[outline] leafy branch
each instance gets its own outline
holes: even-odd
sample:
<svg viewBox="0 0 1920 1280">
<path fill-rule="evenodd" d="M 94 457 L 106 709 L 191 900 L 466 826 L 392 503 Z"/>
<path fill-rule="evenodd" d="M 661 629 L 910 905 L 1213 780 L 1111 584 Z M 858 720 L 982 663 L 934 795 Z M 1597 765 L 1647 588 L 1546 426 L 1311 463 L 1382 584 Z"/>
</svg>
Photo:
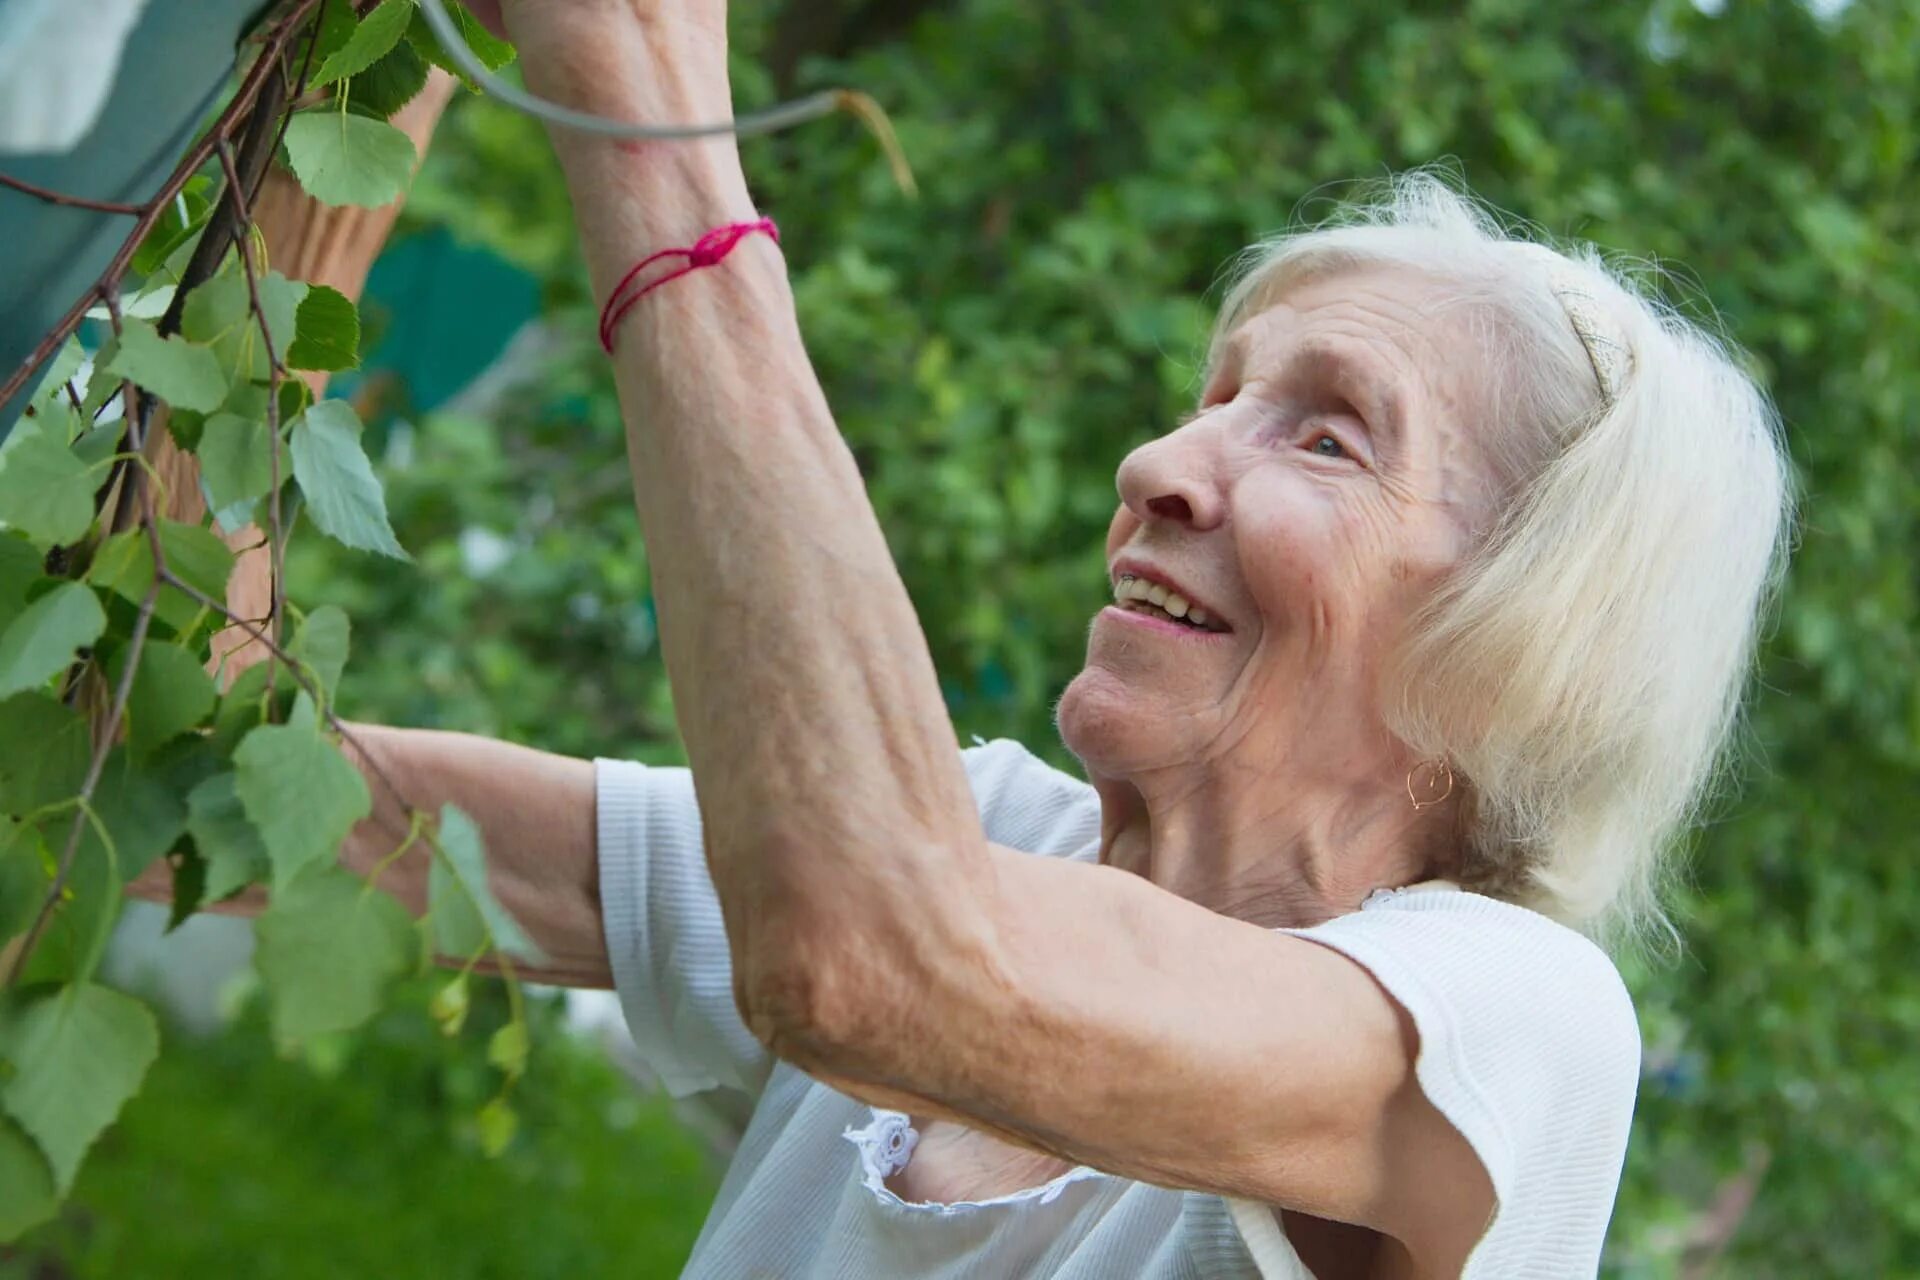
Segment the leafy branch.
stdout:
<svg viewBox="0 0 1920 1280">
<path fill-rule="evenodd" d="M 262 94 L 270 82 L 278 82 L 282 96 L 289 90 L 279 55 L 306 29 L 307 22 L 326 0 L 297 0 L 261 37 L 259 54 L 233 96 L 205 133 L 188 151 L 157 192 L 141 205 L 107 209 L 110 213 L 139 211 L 129 236 L 95 281 L 46 334 L 16 370 L 0 386 L 0 403 L 8 403 L 30 378 L 76 330 L 93 304 L 114 300 L 136 250 L 189 181 L 203 167 L 219 145 L 229 139 L 242 120 L 250 119 Z M 100 204 L 52 192 L 12 179 L 5 184 L 54 203 L 99 209 Z M 271 114 L 277 119 L 277 105 Z"/>
</svg>

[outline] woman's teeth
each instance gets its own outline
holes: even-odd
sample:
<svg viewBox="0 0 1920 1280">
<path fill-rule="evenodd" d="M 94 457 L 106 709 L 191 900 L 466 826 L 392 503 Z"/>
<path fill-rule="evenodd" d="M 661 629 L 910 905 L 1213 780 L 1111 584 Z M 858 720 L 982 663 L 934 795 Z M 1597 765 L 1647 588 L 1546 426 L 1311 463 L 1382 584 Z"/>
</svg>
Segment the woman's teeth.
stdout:
<svg viewBox="0 0 1920 1280">
<path fill-rule="evenodd" d="M 1145 605 L 1150 607 L 1149 611 L 1159 612 L 1200 629 L 1215 629 L 1210 626 L 1211 620 L 1204 610 L 1191 604 L 1182 596 L 1156 583 L 1152 583 L 1130 574 L 1122 574 L 1114 585 L 1114 600 L 1123 607 Z"/>
</svg>

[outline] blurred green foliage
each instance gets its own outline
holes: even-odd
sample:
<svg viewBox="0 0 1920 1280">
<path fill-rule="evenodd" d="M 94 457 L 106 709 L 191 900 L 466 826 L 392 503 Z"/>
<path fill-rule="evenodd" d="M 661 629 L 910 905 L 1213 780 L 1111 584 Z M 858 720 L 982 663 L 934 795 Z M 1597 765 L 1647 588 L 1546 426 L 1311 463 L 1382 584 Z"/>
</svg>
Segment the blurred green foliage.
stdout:
<svg viewBox="0 0 1920 1280">
<path fill-rule="evenodd" d="M 736 92 L 745 108 L 791 85 L 855 84 L 887 103 L 922 184 L 920 201 L 901 198 L 867 136 L 845 121 L 746 144 L 759 200 L 780 221 L 811 350 L 922 616 L 961 734 L 1012 735 L 1064 762 L 1050 718 L 1105 589 L 1100 548 L 1122 454 L 1170 424 L 1193 397 L 1216 273 L 1242 247 L 1339 197 L 1341 183 L 1452 156 L 1475 191 L 1543 226 L 1670 269 L 1673 301 L 1745 343 L 1785 415 L 1804 490 L 1805 523 L 1734 795 L 1699 838 L 1676 914 L 1687 944 L 1677 958 L 1628 960 L 1648 1042 L 1647 1069 L 1607 1264 L 1615 1277 L 1920 1275 L 1920 973 L 1920 633 L 1914 564 L 1920 551 L 1920 201 L 1920 9 L 1907 0 L 1564 3 L 1558 0 L 1038 5 L 1006 0 L 891 5 L 751 0 L 736 7 Z M 580 754 L 680 758 L 610 382 L 596 348 L 564 194 L 537 125 L 466 97 L 444 122 L 406 218 L 492 247 L 542 280 L 545 314 L 524 371 L 419 422 L 401 412 L 379 430 L 390 504 L 413 568 L 299 537 L 290 566 L 296 599 L 345 605 L 358 630 L 340 705 L 351 717 L 476 730 Z M 173 1051 L 88 1175 L 98 1183 L 208 1140 L 166 1129 L 155 1099 L 194 1089 L 195 1055 Z M 288 1113 L 326 1105 L 309 1086 L 274 1089 L 233 1074 L 223 1096 L 274 1134 Z M 435 1250 L 521 1237 L 520 1205 L 434 1238 Z M 652 1210 L 634 1189 L 608 1190 L 586 1158 L 562 1200 Z M 412 1169 L 375 1211 L 398 1219 L 419 1212 Z M 1715 1216 L 1716 1201 L 1749 1186 L 1750 1209 Z"/>
<path fill-rule="evenodd" d="M 688 1254 L 718 1180 L 702 1141 L 682 1130 L 662 1096 L 640 1096 L 594 1043 L 567 1035 L 557 1000 L 533 1002 L 535 1049 L 514 1103 L 521 1113 L 520 1136 L 498 1160 L 483 1157 L 474 1114 L 497 1086 L 477 1046 L 506 1018 L 506 1002 L 497 983 L 475 991 L 468 1032 L 458 1041 L 442 1037 L 422 1010 L 440 978 L 410 982 L 385 1014 L 355 1036 L 316 1039 L 296 1058 L 275 1057 L 259 998 L 231 1028 L 202 1041 L 177 1028 L 134 1102 L 89 1159 L 60 1218 L 30 1236 L 13 1264 L 0 1251 L 0 1279 L 149 1280 L 243 1274 L 255 1280 L 330 1280 L 350 1276 L 428 1276 L 482 1280 L 674 1274 Z"/>
</svg>

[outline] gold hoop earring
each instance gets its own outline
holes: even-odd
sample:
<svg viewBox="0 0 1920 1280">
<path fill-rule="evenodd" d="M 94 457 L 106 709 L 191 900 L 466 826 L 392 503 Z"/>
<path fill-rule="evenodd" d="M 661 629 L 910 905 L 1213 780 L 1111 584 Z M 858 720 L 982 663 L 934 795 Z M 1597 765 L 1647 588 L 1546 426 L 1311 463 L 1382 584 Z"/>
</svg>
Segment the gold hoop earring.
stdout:
<svg viewBox="0 0 1920 1280">
<path fill-rule="evenodd" d="M 1450 797 L 1454 788 L 1454 775 L 1449 763 L 1443 759 L 1438 761 L 1423 761 L 1416 764 L 1409 772 L 1406 779 L 1406 790 L 1413 808 L 1417 811 L 1440 804 Z M 1427 771 L 1420 787 L 1416 791 L 1415 776 L 1423 770 Z"/>
</svg>

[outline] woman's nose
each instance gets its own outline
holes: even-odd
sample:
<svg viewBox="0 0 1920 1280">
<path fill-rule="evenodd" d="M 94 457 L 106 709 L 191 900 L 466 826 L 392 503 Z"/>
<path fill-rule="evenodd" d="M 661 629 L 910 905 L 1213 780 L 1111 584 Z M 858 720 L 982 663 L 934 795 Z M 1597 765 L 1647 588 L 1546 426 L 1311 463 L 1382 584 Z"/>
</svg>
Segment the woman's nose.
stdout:
<svg viewBox="0 0 1920 1280">
<path fill-rule="evenodd" d="M 1201 532 L 1219 525 L 1224 506 L 1218 482 L 1215 452 L 1202 424 L 1193 424 L 1137 448 L 1124 459 L 1117 474 L 1117 485 L 1122 502 L 1144 523 L 1175 522 Z"/>
</svg>

